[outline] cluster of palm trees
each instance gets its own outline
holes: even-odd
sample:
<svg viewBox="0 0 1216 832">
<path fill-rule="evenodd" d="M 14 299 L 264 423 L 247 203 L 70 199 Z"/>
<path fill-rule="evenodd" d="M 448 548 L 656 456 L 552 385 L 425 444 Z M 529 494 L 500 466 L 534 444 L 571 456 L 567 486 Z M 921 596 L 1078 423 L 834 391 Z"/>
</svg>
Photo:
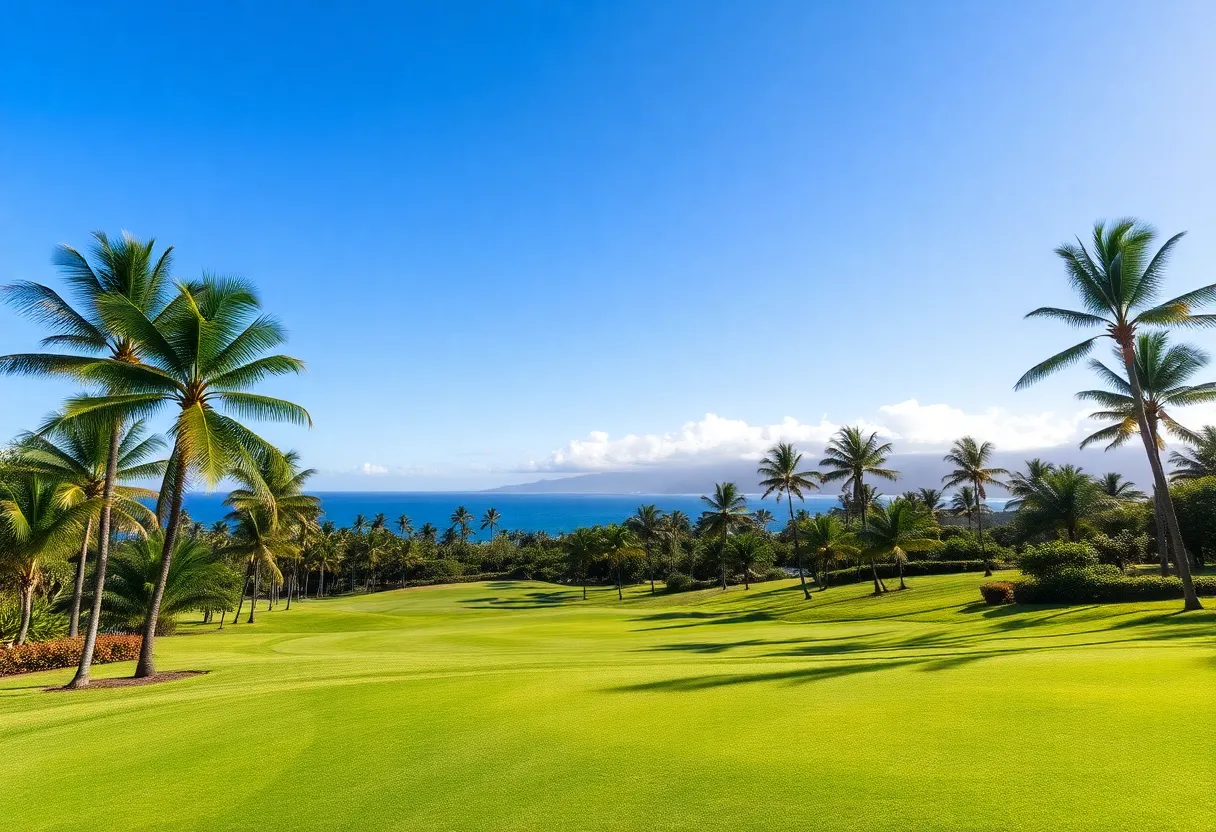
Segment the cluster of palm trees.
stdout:
<svg viewBox="0 0 1216 832">
<path fill-rule="evenodd" d="M 85 572 L 88 551 L 95 550 L 93 586 L 80 665 L 71 687 L 86 687 L 105 597 L 110 552 L 114 542 L 140 540 L 145 553 L 158 553 L 143 576 L 149 589 L 141 614 L 143 642 L 135 676 L 155 674 L 154 645 L 163 606 L 176 600 L 167 593 L 178 557 L 188 558 L 181 533 L 183 496 L 193 482 L 214 485 L 226 477 L 236 477 L 244 486 L 232 502 L 237 534 L 251 561 L 268 566 L 279 553 L 290 553 L 310 512 L 299 507 L 313 498 L 287 497 L 300 480 L 294 462 L 246 425 L 249 418 L 311 425 L 309 414 L 297 404 L 255 392 L 265 378 L 302 372 L 301 360 L 272 351 L 286 340 L 281 324 L 263 311 L 254 287 L 242 278 L 205 273 L 200 279 L 173 279 L 171 246 L 158 253 L 155 244 L 124 233 L 119 240 L 97 232 L 89 257 L 70 246 L 61 246 L 54 257 L 67 289 L 66 296 L 46 285 L 25 281 L 3 287 L 4 300 L 49 331 L 41 351 L 0 357 L 1 373 L 60 377 L 78 385 L 79 391 L 18 444 L 4 468 L 0 523 L 6 572 L 18 574 L 23 600 L 38 582 L 40 562 L 79 551 L 73 609 L 78 609 L 86 595 Z M 168 457 L 153 461 L 165 443 L 147 434 L 149 418 L 168 410 Z M 132 482 L 156 476 L 162 482 L 156 492 L 139 491 Z M 154 512 L 138 500 L 155 499 Z"/>
</svg>

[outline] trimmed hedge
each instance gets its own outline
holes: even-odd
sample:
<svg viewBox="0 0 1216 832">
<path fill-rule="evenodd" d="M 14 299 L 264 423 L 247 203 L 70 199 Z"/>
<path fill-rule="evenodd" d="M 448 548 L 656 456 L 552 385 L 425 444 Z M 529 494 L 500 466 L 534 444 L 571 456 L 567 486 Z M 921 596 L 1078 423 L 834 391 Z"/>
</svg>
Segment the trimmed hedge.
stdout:
<svg viewBox="0 0 1216 832">
<path fill-rule="evenodd" d="M 995 606 L 1014 603 L 1016 585 L 1009 581 L 993 581 L 981 585 L 980 592 L 986 604 Z"/>
<path fill-rule="evenodd" d="M 84 642 L 82 637 L 31 643 L 0 650 L 0 676 L 75 666 L 79 664 Z M 134 660 L 138 658 L 143 636 L 133 635 L 98 635 L 92 664 L 99 664 Z"/>
<path fill-rule="evenodd" d="M 518 577 L 515 571 L 509 572 L 485 573 L 476 574 L 459 575 L 438 579 L 423 579 L 406 581 L 404 587 L 408 588 L 437 585 L 468 583 L 484 581 L 514 579 Z M 385 589 L 396 589 L 398 586 L 386 586 Z"/>
<path fill-rule="evenodd" d="M 1113 567 L 1105 566 L 1085 569 L 1066 569 L 1046 578 L 1029 578 L 1014 583 L 1014 599 L 1018 604 L 1073 603 L 1108 603 L 1183 599 L 1181 580 L 1175 576 L 1143 575 L 1122 575 Z M 1216 576 L 1195 576 L 1193 582 L 1197 594 L 1204 596 L 1216 596 Z"/>
<path fill-rule="evenodd" d="M 985 571 L 985 562 L 980 560 L 967 560 L 963 561 L 909 561 L 904 564 L 903 573 L 905 577 L 942 574 L 952 574 Z M 860 568 L 852 568 L 833 570 L 827 573 L 827 583 L 829 587 L 868 581 L 872 580 L 872 571 L 868 565 Z M 878 564 L 878 575 L 884 580 L 899 577 L 899 569 L 897 564 Z M 1009 568 L 1004 564 L 994 562 L 993 569 Z"/>
</svg>

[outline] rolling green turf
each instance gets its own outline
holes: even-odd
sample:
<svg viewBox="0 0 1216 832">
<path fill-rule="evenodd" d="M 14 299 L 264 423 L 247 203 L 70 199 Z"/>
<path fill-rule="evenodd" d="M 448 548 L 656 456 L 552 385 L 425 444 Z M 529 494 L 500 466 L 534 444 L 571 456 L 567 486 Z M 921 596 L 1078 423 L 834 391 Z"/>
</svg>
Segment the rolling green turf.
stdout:
<svg viewBox="0 0 1216 832">
<path fill-rule="evenodd" d="M 654 599 L 635 587 L 622 604 L 606 589 L 582 603 L 576 590 L 529 582 L 484 583 L 309 602 L 224 631 L 190 624 L 158 643 L 160 669 L 207 669 L 210 675 L 144 688 L 44 694 L 42 688 L 71 678 L 67 670 L 0 680 L 0 815 L 13 829 L 578 830 L 1210 830 L 1216 827 L 1216 612 L 1177 614 L 1179 602 L 1033 610 L 977 605 L 978 575 L 916 578 L 906 592 L 870 599 L 866 585 L 830 589 L 806 605 L 791 582 Z M 130 664 L 97 668 L 98 676 L 129 674 Z"/>
</svg>

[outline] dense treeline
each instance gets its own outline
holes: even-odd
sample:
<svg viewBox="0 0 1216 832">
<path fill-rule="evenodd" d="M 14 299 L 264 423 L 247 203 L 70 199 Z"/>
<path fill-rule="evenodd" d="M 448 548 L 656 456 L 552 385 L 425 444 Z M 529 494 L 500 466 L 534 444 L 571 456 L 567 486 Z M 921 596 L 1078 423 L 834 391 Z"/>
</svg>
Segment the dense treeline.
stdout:
<svg viewBox="0 0 1216 832">
<path fill-rule="evenodd" d="M 1210 359 L 1201 349 L 1169 341 L 1168 327 L 1211 326 L 1216 317 L 1194 309 L 1216 299 L 1216 284 L 1158 303 L 1165 263 L 1180 234 L 1153 252 L 1154 230 L 1127 219 L 1095 227 L 1091 245 L 1067 244 L 1057 249 L 1084 310 L 1043 307 L 1029 313 L 1099 333 L 1028 370 L 1017 388 L 1087 358 L 1101 339 L 1113 340 L 1115 366 L 1089 361 L 1102 386 L 1077 394 L 1096 405 L 1101 427 L 1081 443 L 1116 447 L 1139 435 L 1154 477 L 1148 494 L 1112 473 L 1098 478 L 1079 468 L 1032 459 L 1017 473 L 992 466 L 993 444 L 962 436 L 943 458 L 952 467 L 941 485 L 883 499 L 878 484 L 898 482 L 900 474 L 887 465 L 893 445 L 859 427 L 844 427 L 829 441 L 816 466 L 790 443 L 775 443 L 757 467 L 765 493 L 785 514 L 777 532 L 768 507 L 752 507 L 733 482 L 714 485 L 698 518 L 645 505 L 619 523 L 553 536 L 537 531 L 504 531 L 508 519 L 492 508 L 479 519 L 458 505 L 445 528 L 379 515 L 343 529 L 323 520 L 323 506 L 304 490 L 313 472 L 251 430 L 248 421 L 268 420 L 310 425 L 310 415 L 296 404 L 257 391 L 266 378 L 302 372 L 301 360 L 272 352 L 286 340 L 282 326 L 263 310 L 252 284 L 234 277 L 172 278 L 172 250 L 125 235 L 117 241 L 97 232 L 89 257 L 66 245 L 56 253 L 65 291 L 26 281 L 2 287 L 5 302 L 47 329 L 42 351 L 0 357 L 0 372 L 62 378 L 79 391 L 0 456 L 0 641 L 21 643 L 84 635 L 74 687 L 86 686 L 98 632 L 141 634 L 137 676 L 153 675 L 155 636 L 172 631 L 178 615 L 194 611 L 220 626 L 254 622 L 259 610 L 329 595 L 498 576 L 617 586 L 646 582 L 653 593 L 797 575 L 804 598 L 834 583 L 867 579 L 879 595 L 912 575 L 995 567 L 1057 544 L 1082 546 L 1088 560 L 1060 568 L 1085 570 L 1096 594 L 1115 592 L 1112 577 L 1154 560 L 1165 588 L 1177 586 L 1188 610 L 1200 606 L 1192 570 L 1213 556 L 1216 524 L 1216 427 L 1187 428 L 1176 408 L 1216 399 L 1216 383 L 1193 380 Z M 228 518 L 207 528 L 189 521 L 182 506 L 188 488 L 233 481 Z M 839 486 L 839 508 L 817 517 L 799 508 L 808 492 Z M 1012 521 L 993 524 L 986 500 L 992 487 L 1010 491 Z M 1171 488 L 1161 458 L 1167 439 L 1180 444 L 1169 454 Z M 966 528 L 942 524 L 946 516 L 964 519 Z"/>
</svg>

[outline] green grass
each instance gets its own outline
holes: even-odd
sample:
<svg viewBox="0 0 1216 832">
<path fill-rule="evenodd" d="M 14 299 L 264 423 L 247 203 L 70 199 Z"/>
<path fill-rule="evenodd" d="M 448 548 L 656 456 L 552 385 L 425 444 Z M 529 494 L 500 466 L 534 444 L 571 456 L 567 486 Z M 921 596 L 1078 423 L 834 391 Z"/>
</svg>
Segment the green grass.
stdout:
<svg viewBox="0 0 1216 832">
<path fill-rule="evenodd" d="M 830 589 L 804 604 L 794 582 L 652 599 L 635 587 L 621 603 L 606 589 L 582 603 L 576 590 L 528 582 L 483 583 L 317 601 L 261 615 L 260 623 L 226 628 L 185 624 L 180 635 L 158 641 L 160 669 L 207 669 L 208 675 L 151 687 L 48 694 L 40 689 L 71 677 L 64 671 L 0 679 L 3 817 L 16 829 L 165 829 L 636 830 L 771 829 L 796 830 L 1210 830 L 1216 826 L 1211 790 L 1216 769 L 1216 612 L 1177 614 L 1178 602 L 1027 610 L 979 606 L 976 574 L 914 579 L 908 591 L 871 599 L 866 584 Z M 129 664 L 97 668 L 97 676 L 129 674 Z"/>
</svg>

